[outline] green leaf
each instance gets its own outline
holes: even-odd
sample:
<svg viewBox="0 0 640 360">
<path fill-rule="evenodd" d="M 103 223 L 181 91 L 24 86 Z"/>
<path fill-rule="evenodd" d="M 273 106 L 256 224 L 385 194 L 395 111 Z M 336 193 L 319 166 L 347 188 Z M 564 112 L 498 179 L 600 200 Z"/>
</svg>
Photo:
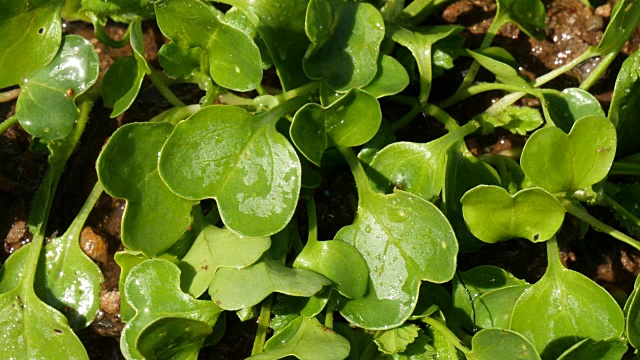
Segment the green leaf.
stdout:
<svg viewBox="0 0 640 360">
<path fill-rule="evenodd" d="M 637 349 L 640 348 L 640 298 L 638 294 L 640 286 L 640 277 L 637 277 L 634 286 L 634 288 L 625 304 L 624 309 L 626 319 L 625 332 L 630 345 Z"/>
<path fill-rule="evenodd" d="M 211 76 L 216 83 L 223 87 L 238 91 L 247 91 L 255 89 L 262 79 L 262 62 L 259 49 L 250 36 L 240 30 L 221 21 L 212 7 L 200 1 L 184 0 L 162 0 L 155 2 L 155 7 L 157 22 L 163 34 L 178 46 L 184 48 L 199 47 L 208 50 Z"/>
<path fill-rule="evenodd" d="M 274 292 L 295 296 L 309 297 L 319 292 L 323 286 L 330 285 L 329 281 L 322 276 L 310 271 L 302 269 L 291 269 L 272 259 L 266 252 L 259 261 L 248 267 L 240 269 L 230 268 L 220 268 L 215 274 L 209 289 L 210 297 L 217 305 L 226 310 L 235 310 L 255 305 Z"/>
<path fill-rule="evenodd" d="M 52 61 L 58 52 L 61 40 L 62 29 L 61 25 L 60 12 L 64 0 L 37 0 L 28 2 L 20 0 L 8 0 L 0 4 L 0 38 L 4 44 L 0 62 L 0 89 L 14 85 L 21 84 Z"/>
<path fill-rule="evenodd" d="M 118 22 L 123 22 L 127 23 L 132 22 L 137 18 L 141 18 L 144 20 L 152 18 L 154 13 L 153 10 L 153 3 L 147 0 L 111 0 L 107 1 L 99 0 L 82 0 L 82 8 L 87 11 L 91 12 L 101 17 L 107 16 Z"/>
<path fill-rule="evenodd" d="M 492 304 L 496 301 L 501 302 L 509 298 L 509 294 L 518 289 L 522 289 L 528 286 L 527 282 L 519 279 L 510 273 L 498 267 L 485 265 L 474 268 L 470 270 L 459 273 L 464 285 L 457 276 L 452 280 L 453 296 L 453 305 L 456 310 L 455 315 L 465 328 L 469 330 L 473 330 L 473 310 L 470 303 L 469 294 L 470 292 L 476 310 L 480 316 L 476 316 L 476 323 L 481 326 L 494 323 L 494 319 L 509 317 L 516 299 L 510 305 L 500 306 L 486 306 Z M 492 315 L 491 309 L 500 310 L 496 313 Z M 489 297 L 489 301 L 483 301 L 485 296 Z M 477 321 L 481 319 L 482 325 Z M 506 327 L 510 324 L 507 322 Z"/>
<path fill-rule="evenodd" d="M 481 295 L 474 301 L 476 314 L 476 323 L 479 328 L 494 328 L 507 329 L 510 324 L 512 311 L 517 301 L 524 291 L 528 289 L 531 285 L 521 285 L 519 286 L 511 286 L 489 292 Z"/>
<path fill-rule="evenodd" d="M 380 13 L 373 5 L 366 3 L 349 3 L 336 0 L 311 0 L 306 15 L 306 31 L 312 43 L 307 51 L 303 63 L 304 70 L 308 77 L 314 79 L 323 79 L 334 91 L 343 92 L 367 85 L 375 76 L 378 70 L 378 60 L 379 48 L 384 36 L 384 22 Z"/>
<path fill-rule="evenodd" d="M 523 88 L 531 88 L 531 86 L 526 78 L 519 73 L 518 68 L 518 64 L 511 54 L 505 49 L 498 47 L 491 47 L 484 49 L 475 51 L 467 50 L 467 53 L 477 61 L 482 66 L 495 75 L 497 81 L 505 84 L 519 86 Z"/>
<path fill-rule="evenodd" d="M 490 113 L 484 112 L 474 117 L 473 120 L 478 121 L 481 125 L 483 129 L 483 133 L 493 133 L 496 126 L 497 127 L 501 127 L 508 130 L 514 134 L 525 135 L 530 131 L 534 130 L 542 125 L 544 121 L 538 110 L 528 107 L 509 106 L 496 113 Z"/>
<path fill-rule="evenodd" d="M 99 58 L 90 42 L 82 37 L 75 35 L 68 35 L 63 38 L 61 47 L 53 60 L 45 67 L 25 80 L 21 85 L 21 92 L 16 105 L 16 114 L 22 126 L 33 136 L 51 140 L 61 139 L 70 133 L 78 116 L 75 99 L 93 85 L 98 77 L 99 69 Z M 7 68 L 13 68 L 17 65 L 13 64 Z"/>
<path fill-rule="evenodd" d="M 341 149 L 344 155 L 349 161 L 357 181 L 359 201 L 357 214 L 353 224 L 342 228 L 334 238 L 343 241 L 356 247 L 365 259 L 369 268 L 369 285 L 363 297 L 355 299 L 345 299 L 337 296 L 337 308 L 346 319 L 353 324 L 368 329 L 387 329 L 400 325 L 408 319 L 416 305 L 421 280 L 440 283 L 450 280 L 454 274 L 458 246 L 453 230 L 444 216 L 434 205 L 419 197 L 399 190 L 390 195 L 385 195 L 375 192 L 370 188 L 364 171 L 350 149 Z"/>
<path fill-rule="evenodd" d="M 284 136 L 277 132 L 275 126 L 278 119 L 290 110 L 290 104 L 286 103 L 263 113 L 253 115 L 238 107 L 217 105 L 203 108 L 188 119 L 178 124 L 162 149 L 159 162 L 160 175 L 172 191 L 185 198 L 195 199 L 216 198 L 222 220 L 229 229 L 244 236 L 266 236 L 274 234 L 283 229 L 293 216 L 301 187 L 301 166 L 294 149 Z"/>
<path fill-rule="evenodd" d="M 590 359 L 609 360 L 618 360 L 622 359 L 624 354 L 628 351 L 628 347 L 626 343 L 622 341 L 614 339 L 595 341 L 591 339 L 585 339 L 573 346 L 561 355 L 557 360 L 578 360 L 592 358 Z"/>
<path fill-rule="evenodd" d="M 583 339 L 588 338 L 598 341 L 610 338 L 620 339 L 624 329 L 624 316 L 622 311 L 609 293 L 590 279 L 577 272 L 564 268 L 560 260 L 556 240 L 552 239 L 547 244 L 547 249 L 549 265 L 545 274 L 539 281 L 524 292 L 515 305 L 512 316 L 510 328 L 522 334 L 531 341 L 544 359 L 555 359 L 566 350 Z"/>
<path fill-rule="evenodd" d="M 409 84 L 409 75 L 403 66 L 394 58 L 387 55 L 381 54 L 378 61 L 378 69 L 376 74 L 372 80 L 366 86 L 362 87 L 362 90 L 366 91 L 375 97 L 380 98 L 385 96 L 394 95 L 404 90 Z"/>
<path fill-rule="evenodd" d="M 370 165 L 373 160 L 375 156 L 381 149 L 390 144 L 394 143 L 396 139 L 393 128 L 389 122 L 383 119 L 377 132 L 371 140 L 364 144 L 362 146 L 358 154 L 358 158 L 363 164 Z"/>
<path fill-rule="evenodd" d="M 432 49 L 433 77 L 435 78 L 443 75 L 445 70 L 449 70 L 454 68 L 454 60 L 460 56 L 465 54 L 464 46 L 465 38 L 458 34 L 450 36 L 446 41 L 439 41 L 434 44 Z"/>
<path fill-rule="evenodd" d="M 382 334 L 376 337 L 374 341 L 378 347 L 379 351 L 385 354 L 395 354 L 403 352 L 407 349 L 407 346 L 413 342 L 418 337 L 420 328 L 414 324 L 406 324 L 399 327 L 382 332 Z"/>
<path fill-rule="evenodd" d="M 372 95 L 363 90 L 355 89 L 350 91 L 328 107 L 324 108 L 317 104 L 310 103 L 301 108 L 295 115 L 290 130 L 291 138 L 298 149 L 315 165 L 320 166 L 322 156 L 325 150 L 332 147 L 352 147 L 362 145 L 371 139 L 379 128 L 382 116 L 379 103 Z"/>
<path fill-rule="evenodd" d="M 272 337 L 264 346 L 264 352 L 252 356 L 247 359 L 256 360 L 263 360 L 280 359 L 289 356 L 294 356 L 299 359 L 312 360 L 341 360 L 348 356 L 350 348 L 349 342 L 343 337 L 331 330 L 321 325 L 316 318 L 307 319 L 301 316 L 290 323 L 281 331 Z"/>
<path fill-rule="evenodd" d="M 543 2 L 539 0 L 522 1 L 518 0 L 497 0 L 497 4 L 498 8 L 495 17 L 493 21 L 502 24 L 508 22 L 512 22 L 515 24 L 530 37 L 536 38 L 538 40 L 543 40 L 546 36 L 546 27 L 545 23 L 547 14 Z"/>
<path fill-rule="evenodd" d="M 440 310 L 447 317 L 452 308 L 452 299 L 451 295 L 442 285 L 426 282 L 422 282 L 420 288 L 418 301 L 410 319 L 410 320 L 414 320 L 430 316 Z"/>
<path fill-rule="evenodd" d="M 567 133 L 568 133 L 575 122 L 582 117 L 592 115 L 605 116 L 599 101 L 592 95 L 586 91 L 578 88 L 568 88 L 560 92 L 548 89 L 543 92 L 544 99 L 543 104 L 548 110 L 550 116 L 555 125 Z"/>
<path fill-rule="evenodd" d="M 434 339 L 424 334 L 420 330 L 420 334 L 412 343 L 408 345 L 406 350 L 399 354 L 386 355 L 386 358 L 396 360 L 427 360 L 450 359 L 449 355 L 451 354 L 446 352 L 448 351 L 440 352 L 434 347 Z"/>
<path fill-rule="evenodd" d="M 572 192 L 597 183 L 606 176 L 614 159 L 616 148 L 616 135 L 614 126 L 609 120 L 600 116 L 588 116 L 580 119 L 575 123 L 568 135 L 558 128 L 549 127 L 536 131 L 526 143 L 521 156 L 521 165 L 525 174 L 533 184 L 539 186 L 552 193 L 559 192 Z"/>
<path fill-rule="evenodd" d="M 200 66 L 200 61 L 203 50 L 197 47 L 191 48 L 184 48 L 179 46 L 174 43 L 163 44 L 158 53 L 158 59 L 161 65 L 164 70 L 164 74 L 173 78 L 183 80 L 190 78 L 195 71 L 199 70 Z"/>
<path fill-rule="evenodd" d="M 634 31 L 640 21 L 640 3 L 634 0 L 621 0 L 616 3 L 613 9 L 606 29 L 598 45 L 595 47 L 594 52 L 603 56 L 612 53 L 618 53 L 622 47 Z"/>
<path fill-rule="evenodd" d="M 450 36 L 461 32 L 463 28 L 459 26 L 432 26 L 412 31 L 391 23 L 386 24 L 386 36 L 410 50 L 417 62 L 420 75 L 420 91 L 419 100 L 421 105 L 425 105 L 430 94 L 432 79 L 432 48 L 435 43 Z"/>
<path fill-rule="evenodd" d="M 91 193 L 85 204 L 68 229 L 62 236 L 50 240 L 44 247 L 40 254 L 40 259 L 38 263 L 40 273 L 36 277 L 36 290 L 43 289 L 38 295 L 50 305 L 65 315 L 69 321 L 69 325 L 74 329 L 82 329 L 90 324 L 100 309 L 100 293 L 103 276 L 99 268 L 84 252 L 80 247 L 80 237 L 83 226 L 94 205 L 103 191 L 101 186 L 97 185 Z"/>
<path fill-rule="evenodd" d="M 493 329 L 485 329 L 475 334 L 472 340 L 472 351 L 466 355 L 467 359 L 472 360 L 539 360 L 540 358 L 534 346 L 523 336 L 511 330 Z"/>
<path fill-rule="evenodd" d="M 617 149 L 619 157 L 630 155 L 640 150 L 640 144 L 636 141 L 640 135 L 640 124 L 635 116 L 640 110 L 640 95 L 638 95 L 640 90 L 640 51 L 637 51 L 624 61 L 617 78 L 609 111 L 609 119 L 615 126 L 617 133 L 618 142 Z"/>
<path fill-rule="evenodd" d="M 131 269 L 125 282 L 124 291 L 129 305 L 135 310 L 136 314 L 124 328 L 121 337 L 121 350 L 127 359 L 143 359 L 142 349 L 147 354 L 159 352 L 170 353 L 171 351 L 193 353 L 193 342 L 204 341 L 203 332 L 203 324 L 211 328 L 215 323 L 221 311 L 210 301 L 197 300 L 180 290 L 180 272 L 178 267 L 168 261 L 160 259 L 151 259 L 143 262 Z M 193 326 L 194 331 L 175 337 L 178 328 L 174 327 L 171 332 L 175 342 L 177 339 L 186 340 L 187 344 L 181 343 L 172 349 L 166 346 L 166 341 L 158 341 L 158 329 L 167 326 L 164 322 L 175 324 L 199 324 Z M 164 318 L 163 323 L 154 323 Z"/>
<path fill-rule="evenodd" d="M 640 217 L 640 184 L 636 183 L 630 184 L 615 184 L 607 183 L 605 186 L 605 193 L 613 198 L 613 200 L 622 206 L 626 210 L 637 217 Z M 640 227 L 625 215 L 614 208 L 610 208 L 614 216 L 627 231 L 631 236 L 640 236 Z"/>
<path fill-rule="evenodd" d="M 561 203 L 552 195 L 543 189 L 539 188 L 531 188 L 522 190 L 513 195 L 509 194 L 504 188 L 491 185 L 480 185 L 469 191 L 461 198 L 464 219 L 472 234 L 481 240 L 490 243 L 510 240 L 514 238 L 525 238 L 533 242 L 539 242 L 548 240 L 557 232 L 563 223 L 565 210 Z"/>
<path fill-rule="evenodd" d="M 178 264 L 181 271 L 181 284 L 184 290 L 195 297 L 202 295 L 208 288 L 217 270 L 222 267 L 244 268 L 259 260 L 263 253 L 269 249 L 271 241 L 268 237 L 250 238 L 244 238 L 226 229 L 221 229 L 212 225 L 204 228 L 200 233 L 186 255 Z"/>
<path fill-rule="evenodd" d="M 161 318 L 152 322 L 141 331 L 136 344 L 137 349 L 144 359 L 164 359 L 168 360 L 179 359 L 197 359 L 198 354 L 204 343 L 208 335 L 212 333 L 212 327 L 208 323 L 197 320 L 182 318 Z"/>
<path fill-rule="evenodd" d="M 122 222 L 122 242 L 128 249 L 140 251 L 150 257 L 160 254 L 170 248 L 184 233 L 191 222 L 190 210 L 195 201 L 184 199 L 172 193 L 159 176 L 157 166 L 160 149 L 173 129 L 173 125 L 166 123 L 132 123 L 121 127 L 112 136 L 100 155 L 96 166 L 99 179 L 108 194 L 114 197 L 127 199 L 127 203 Z"/>
<path fill-rule="evenodd" d="M 119 289 L 124 289 L 126 278 L 128 274 L 135 266 L 149 258 L 140 253 L 127 250 L 123 251 L 115 252 L 114 258 L 121 270 L 118 286 Z M 121 291 L 120 312 L 121 322 L 128 323 L 135 315 L 135 311 L 129 304 L 126 297 L 126 292 Z"/>
<path fill-rule="evenodd" d="M 371 162 L 369 172 L 373 184 L 377 190 L 386 193 L 391 192 L 394 187 L 398 187 L 406 191 L 419 196 L 429 201 L 434 201 L 439 195 L 445 181 L 446 155 L 450 148 L 455 145 L 465 137 L 475 131 L 478 127 L 478 123 L 470 123 L 429 143 L 395 142 L 379 151 Z"/>
</svg>

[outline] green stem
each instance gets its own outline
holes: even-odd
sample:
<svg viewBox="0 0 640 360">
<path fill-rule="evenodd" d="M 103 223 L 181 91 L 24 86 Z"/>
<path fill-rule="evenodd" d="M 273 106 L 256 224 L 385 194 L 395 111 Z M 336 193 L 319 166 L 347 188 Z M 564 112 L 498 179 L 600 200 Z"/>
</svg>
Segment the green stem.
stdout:
<svg viewBox="0 0 640 360">
<path fill-rule="evenodd" d="M 163 80 L 155 69 L 150 66 L 151 72 L 147 74 L 152 83 L 157 89 L 160 93 L 171 105 L 176 106 L 185 106 L 185 104 L 172 92 L 167 84 Z"/>
<path fill-rule="evenodd" d="M 305 96 L 312 92 L 316 91 L 320 86 L 320 81 L 312 81 L 312 82 L 291 90 L 285 92 L 281 94 L 275 95 L 276 99 L 280 102 L 286 101 L 294 98 L 300 96 Z"/>
<path fill-rule="evenodd" d="M 356 185 L 360 199 L 362 199 L 365 191 L 369 191 L 369 181 L 365 171 L 362 165 L 359 160 L 350 148 L 344 147 L 338 147 L 339 152 L 340 152 L 347 162 L 353 175 L 355 179 Z"/>
<path fill-rule="evenodd" d="M 49 157 L 49 167 L 37 192 L 33 202 L 29 221 L 29 225 L 34 228 L 34 236 L 30 246 L 29 253 L 25 265 L 25 274 L 21 281 L 21 290 L 24 295 L 33 291 L 36 269 L 42 247 L 44 243 L 46 231 L 46 226 L 57 186 L 67 161 L 71 155 L 83 132 L 87 122 L 93 103 L 89 101 L 85 101 L 79 106 L 80 110 L 78 119 L 71 133 L 64 140 L 50 142 L 51 153 Z"/>
<path fill-rule="evenodd" d="M 609 171 L 609 175 L 636 175 L 640 176 L 640 164 L 636 163 L 614 162 L 611 167 Z"/>
<path fill-rule="evenodd" d="M 77 215 L 67 230 L 62 236 L 68 238 L 74 237 L 79 238 L 83 227 L 89 215 L 93 209 L 95 205 L 99 199 L 104 189 L 100 182 L 101 181 L 97 181 L 85 202 Z"/>
<path fill-rule="evenodd" d="M 429 103 L 428 103 L 423 108 L 424 112 L 432 116 L 442 123 L 449 132 L 452 132 L 460 127 L 456 120 L 443 110 L 437 106 Z"/>
<path fill-rule="evenodd" d="M 317 219 L 316 209 L 314 196 L 311 191 L 307 193 L 306 200 L 306 204 L 308 215 L 308 222 L 309 230 L 307 244 L 314 243 L 318 243 Z"/>
<path fill-rule="evenodd" d="M 269 110 L 256 115 L 256 117 L 263 118 L 267 118 L 271 120 L 277 120 L 290 113 L 297 111 L 301 107 L 307 103 L 307 99 L 303 97 L 294 97 L 296 98 L 289 99 L 270 109 Z"/>
<path fill-rule="evenodd" d="M 421 320 L 426 323 L 432 327 L 446 338 L 451 345 L 452 343 L 455 347 L 466 355 L 467 355 L 472 351 L 466 347 L 458 337 L 444 324 L 440 321 L 436 319 L 430 317 L 426 317 Z"/>
<path fill-rule="evenodd" d="M 371 360 L 375 358 L 378 354 L 378 348 L 376 344 L 373 340 L 380 336 L 384 331 L 383 330 L 379 330 L 377 331 L 376 331 L 373 337 L 361 355 L 360 359 L 365 360 Z"/>
<path fill-rule="evenodd" d="M 263 302 L 261 307 L 257 331 L 253 346 L 251 355 L 255 355 L 263 352 L 263 348 L 266 341 L 266 337 L 271 318 L 271 311 L 273 300 L 273 295 L 269 295 Z"/>
<path fill-rule="evenodd" d="M 607 203 L 618 212 L 625 218 L 631 221 L 636 225 L 640 227 L 640 218 L 639 218 L 628 210 L 623 206 L 616 201 L 605 193 L 603 198 L 606 203 Z"/>
<path fill-rule="evenodd" d="M 422 112 L 422 109 L 419 104 L 415 104 L 410 110 L 410 111 L 395 122 L 391 124 L 393 131 L 396 131 L 408 125 L 416 116 Z"/>
<path fill-rule="evenodd" d="M 492 22 L 478 50 L 482 50 L 490 46 L 497 33 L 504 23 L 501 18 L 495 17 Z M 469 70 L 465 76 L 455 95 L 459 92 L 467 88 L 472 84 L 475 79 L 480 68 L 480 63 L 474 60 Z"/>
<path fill-rule="evenodd" d="M 14 115 L 1 123 L 0 124 L 0 136 L 14 124 L 18 122 L 18 119 L 16 115 Z"/>
<path fill-rule="evenodd" d="M 230 92 L 226 92 L 218 95 L 218 99 L 222 104 L 240 106 L 253 106 L 253 99 L 249 98 L 242 97 Z"/>
<path fill-rule="evenodd" d="M 110 37 L 104 30 L 104 26 L 103 22 L 98 19 L 95 15 L 90 12 L 86 14 L 88 14 L 94 27 L 94 34 L 96 38 L 103 44 L 109 47 L 114 49 L 121 48 L 128 44 L 130 35 L 131 26 L 130 25 L 121 40 L 115 40 Z"/>
<path fill-rule="evenodd" d="M 597 81 L 606 71 L 609 66 L 613 61 L 618 54 L 618 52 L 614 52 L 608 54 L 602 58 L 600 62 L 587 78 L 580 84 L 580 89 L 587 90 L 591 88 Z"/>
<path fill-rule="evenodd" d="M 440 108 L 447 108 L 469 97 L 488 91 L 499 90 L 508 92 L 527 93 L 535 96 L 539 96 L 538 90 L 532 89 L 527 89 L 520 86 L 511 85 L 499 83 L 480 83 L 460 90 L 455 94 L 449 98 L 437 104 Z M 494 107 L 492 106 L 486 112 L 490 111 Z"/>
<path fill-rule="evenodd" d="M 548 267 L 547 271 L 561 269 L 564 267 L 561 262 L 559 250 L 556 237 L 555 235 L 546 242 L 547 252 L 547 257 Z"/>
<path fill-rule="evenodd" d="M 325 314 L 325 327 L 329 329 L 333 329 L 334 317 L 334 306 L 333 301 L 329 300 L 326 307 Z"/>
<path fill-rule="evenodd" d="M 587 223 L 597 230 L 605 233 L 639 250 L 640 250 L 640 242 L 604 223 L 592 216 L 583 209 L 575 205 L 570 200 L 563 199 L 562 204 L 568 212 L 577 218 Z"/>
<path fill-rule="evenodd" d="M 12 101 L 18 97 L 21 91 L 20 87 L 15 89 L 9 90 L 4 92 L 0 92 L 0 103 Z"/>
</svg>

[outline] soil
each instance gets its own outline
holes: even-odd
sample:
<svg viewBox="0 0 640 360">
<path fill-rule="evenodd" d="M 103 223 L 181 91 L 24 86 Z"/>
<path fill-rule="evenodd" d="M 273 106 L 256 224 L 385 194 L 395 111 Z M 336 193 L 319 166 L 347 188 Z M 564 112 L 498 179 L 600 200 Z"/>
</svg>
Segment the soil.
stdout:
<svg viewBox="0 0 640 360">
<path fill-rule="evenodd" d="M 507 49 L 519 63 L 523 73 L 533 79 L 566 63 L 600 40 L 611 13 L 612 2 L 602 2 L 596 9 L 590 9 L 578 0 L 546 0 L 548 30 L 546 39 L 541 41 L 529 38 L 515 26 L 507 25 L 501 29 L 493 44 Z M 110 110 L 103 107 L 100 101 L 95 105 L 85 132 L 65 171 L 56 195 L 47 232 L 51 237 L 63 232 L 71 222 L 96 181 L 95 161 L 105 141 L 121 125 L 135 121 L 145 121 L 171 107 L 149 83 L 145 82 L 136 101 L 128 111 L 115 119 L 109 118 Z M 122 359 L 117 339 L 124 325 L 119 319 L 120 294 L 117 286 L 120 271 L 112 255 L 123 247 L 120 241 L 120 224 L 125 202 L 103 194 L 82 231 L 81 247 L 99 266 L 106 278 L 101 291 L 101 310 L 92 325 L 79 334 L 92 359 Z M 0 265 L 15 251 L 31 239 L 25 222 L 32 199 L 46 169 L 46 156 L 17 123 L 0 137 L 0 239 L 4 237 L 0 255 Z M 578 221 L 568 216 L 559 239 L 563 261 L 569 268 L 577 270 L 598 282 L 617 297 L 623 297 L 631 291 L 635 278 L 640 271 L 640 252 L 605 235 L 592 231 L 583 239 L 579 239 Z M 482 264 L 499 266 L 530 282 L 535 282 L 543 275 L 546 265 L 545 245 L 522 240 L 514 240 L 485 247 L 476 253 L 459 255 L 459 270 L 463 271 Z M 320 239 L 331 239 L 340 228 L 352 222 L 357 201 L 352 178 L 347 168 L 338 167 L 324 172 L 322 186 L 316 190 Z M 440 16 L 430 20 L 434 24 L 458 24 L 465 27 L 466 47 L 478 47 L 497 9 L 493 0 L 458 0 L 445 7 Z M 239 359 L 249 356 L 256 327 L 255 321 L 242 322 L 233 314 L 228 314 L 226 334 L 215 347 L 203 348 L 200 357 L 210 359 Z M 517 152 L 524 145 L 526 138 L 500 130 L 489 136 L 467 138 L 467 146 L 476 155 L 508 151 Z M 591 89 L 606 110 L 610 101 L 616 74 L 626 56 L 639 48 L 640 34 L 637 30 L 602 79 Z M 101 74 L 118 58 L 132 54 L 129 46 L 119 49 L 110 49 L 95 39 L 91 25 L 80 23 L 65 24 L 65 32 L 82 35 L 94 44 L 99 55 Z M 446 132 L 439 122 L 420 114 L 407 127 L 396 134 L 399 140 L 425 142 L 440 136 Z M 470 63 L 465 57 L 456 60 L 456 67 L 433 81 L 433 102 L 445 99 L 455 91 Z M 463 124 L 502 96 L 501 92 L 490 92 L 476 96 L 446 110 Z M 145 56 L 152 65 L 159 69 L 156 52 L 166 40 L 152 23 L 143 25 Z M 595 59 L 552 81 L 546 86 L 559 89 L 575 86 L 598 64 Z M 187 103 L 197 103 L 203 94 L 196 86 L 172 86 L 173 91 Z M 607 208 L 589 209 L 600 219 L 614 226 L 618 226 Z M 0 119 L 6 119 L 15 113 L 15 101 L 0 103 Z M 117 40 L 126 32 L 126 26 L 109 23 L 105 31 Z M 302 238 L 306 237 L 307 220 L 303 205 L 296 214 Z M 539 108 L 537 100 L 524 98 L 520 104 Z M 491 73 L 480 71 L 478 79 L 492 79 Z"/>
</svg>

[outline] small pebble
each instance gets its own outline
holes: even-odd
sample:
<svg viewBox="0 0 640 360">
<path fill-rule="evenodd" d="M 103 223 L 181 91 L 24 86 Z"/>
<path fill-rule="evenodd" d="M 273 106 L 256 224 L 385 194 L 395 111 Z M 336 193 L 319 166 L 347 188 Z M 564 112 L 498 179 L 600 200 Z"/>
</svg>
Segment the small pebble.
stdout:
<svg viewBox="0 0 640 360">
<path fill-rule="evenodd" d="M 90 227 L 85 227 L 82 231 L 80 241 L 80 245 L 86 255 L 95 260 L 102 263 L 106 263 L 108 260 L 108 244 L 105 238 L 101 235 L 97 233 Z"/>
</svg>

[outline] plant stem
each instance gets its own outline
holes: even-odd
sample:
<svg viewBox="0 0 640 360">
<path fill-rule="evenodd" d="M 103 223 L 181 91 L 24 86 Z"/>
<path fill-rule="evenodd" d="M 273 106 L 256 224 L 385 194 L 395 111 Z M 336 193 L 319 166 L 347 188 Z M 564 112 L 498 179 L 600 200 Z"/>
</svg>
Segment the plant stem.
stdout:
<svg viewBox="0 0 640 360">
<path fill-rule="evenodd" d="M 605 193 L 603 198 L 607 204 L 613 208 L 617 211 L 625 218 L 631 221 L 636 225 L 640 227 L 640 218 L 639 218 L 628 210 L 623 206 L 616 201 Z"/>
<path fill-rule="evenodd" d="M 597 230 L 606 233 L 611 236 L 639 250 L 640 250 L 640 242 L 604 223 L 597 219 L 581 208 L 574 205 L 570 200 L 563 199 L 562 204 L 567 211 L 568 212 L 577 218 L 587 223 Z"/>
<path fill-rule="evenodd" d="M 291 90 L 285 92 L 281 94 L 275 95 L 276 99 L 280 102 L 292 99 L 299 96 L 305 96 L 314 91 L 318 89 L 320 85 L 320 81 L 312 81 L 312 82 Z"/>
<path fill-rule="evenodd" d="M 256 335 L 253 346 L 251 355 L 255 355 L 263 352 L 263 348 L 266 341 L 266 337 L 271 318 L 271 311 L 273 300 L 273 295 L 269 295 L 263 302 L 261 308 L 259 318 L 258 327 Z"/>
<path fill-rule="evenodd" d="M 314 196 L 312 192 L 308 192 L 308 195 L 304 198 L 306 198 L 306 205 L 308 216 L 308 222 L 309 230 L 307 244 L 314 243 L 318 243 L 317 219 L 316 209 Z"/>
<path fill-rule="evenodd" d="M 15 89 L 9 90 L 5 92 L 0 92 L 0 103 L 12 101 L 18 97 L 21 91 L 20 87 Z"/>
<path fill-rule="evenodd" d="M 444 125 L 446 129 L 450 132 L 454 131 L 460 127 L 456 120 L 443 110 L 437 106 L 430 103 L 427 103 L 423 108 L 424 111 L 435 118 Z"/>
<path fill-rule="evenodd" d="M 504 21 L 496 17 L 493 20 L 489 28 L 486 33 L 484 38 L 478 50 L 482 50 L 486 48 L 491 44 L 497 33 L 504 23 Z M 464 78 L 462 83 L 459 87 L 454 96 L 458 93 L 466 89 L 473 83 L 480 68 L 480 64 L 478 61 L 474 60 L 472 64 Z"/>
<path fill-rule="evenodd" d="M 440 321 L 436 319 L 430 317 L 426 317 L 421 319 L 421 320 L 429 325 L 444 336 L 448 341 L 451 344 L 466 355 L 472 351 L 465 346 L 459 338 L 444 324 Z"/>
<path fill-rule="evenodd" d="M 103 186 L 101 185 L 100 181 L 97 181 L 85 202 L 79 212 L 76 216 L 72 223 L 67 230 L 63 235 L 63 237 L 79 237 L 81 233 L 83 227 L 88 217 L 101 195 L 104 190 Z"/>
<path fill-rule="evenodd" d="M 329 300 L 326 307 L 325 314 L 325 327 L 329 329 L 333 329 L 334 311 L 334 306 L 333 301 Z"/>
<path fill-rule="evenodd" d="M 382 330 L 379 330 L 375 332 L 375 333 L 360 357 L 360 359 L 365 360 L 370 360 L 375 358 L 378 353 L 378 349 L 377 346 L 373 340 L 380 336 L 383 332 Z"/>
<path fill-rule="evenodd" d="M 171 105 L 176 106 L 186 106 L 170 89 L 154 68 L 150 66 L 151 72 L 147 74 L 152 83 L 157 89 L 160 93 Z"/>
<path fill-rule="evenodd" d="M 440 108 L 447 108 L 474 95 L 489 91 L 498 90 L 523 94 L 527 93 L 539 97 L 539 92 L 534 89 L 526 89 L 519 86 L 497 83 L 480 83 L 457 91 L 453 96 L 437 104 Z M 513 101 L 514 103 L 519 97 Z M 489 109 L 493 109 L 492 105 Z"/>
<path fill-rule="evenodd" d="M 365 171 L 362 165 L 359 160 L 353 152 L 351 148 L 343 147 L 337 147 L 337 148 L 347 162 L 354 177 L 358 191 L 359 198 L 362 199 L 365 191 L 369 191 L 369 181 Z"/>
<path fill-rule="evenodd" d="M 415 104 L 410 110 L 410 111 L 395 122 L 394 121 L 391 125 L 391 126 L 394 132 L 408 125 L 416 116 L 422 112 L 422 108 L 417 104 Z"/>
<path fill-rule="evenodd" d="M 547 253 L 547 259 L 548 267 L 547 271 L 560 269 L 564 267 L 560 259 L 560 254 L 557 242 L 556 235 L 549 239 L 546 243 Z"/>
<path fill-rule="evenodd" d="M 14 124 L 19 121 L 16 115 L 14 115 L 1 123 L 0 124 L 0 136 Z"/>
<path fill-rule="evenodd" d="M 226 92 L 218 95 L 218 99 L 220 103 L 228 105 L 245 106 L 253 106 L 253 100 L 249 98 L 245 98 L 237 95 L 231 92 Z"/>
<path fill-rule="evenodd" d="M 609 171 L 609 175 L 636 175 L 640 176 L 640 164 L 636 163 L 614 162 L 611 167 Z"/>
<path fill-rule="evenodd" d="M 606 71 L 609 66 L 617 56 L 618 52 L 614 52 L 608 54 L 602 58 L 600 62 L 587 78 L 580 84 L 580 89 L 587 90 L 593 86 L 598 80 Z"/>
</svg>

